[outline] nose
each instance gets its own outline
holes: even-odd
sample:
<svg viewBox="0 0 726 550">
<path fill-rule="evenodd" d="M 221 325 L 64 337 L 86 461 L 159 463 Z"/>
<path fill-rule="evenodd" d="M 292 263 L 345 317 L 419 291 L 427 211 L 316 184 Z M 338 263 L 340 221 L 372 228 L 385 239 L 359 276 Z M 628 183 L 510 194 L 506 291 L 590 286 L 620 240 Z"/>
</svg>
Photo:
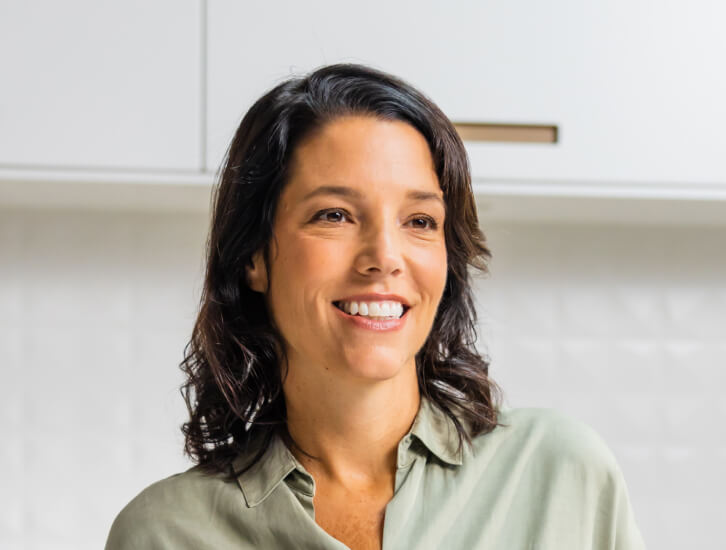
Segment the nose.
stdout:
<svg viewBox="0 0 726 550">
<path fill-rule="evenodd" d="M 359 235 L 361 240 L 359 250 L 355 260 L 355 267 L 358 272 L 366 276 L 377 275 L 386 276 L 391 274 L 395 275 L 401 272 L 403 267 L 401 234 L 396 221 L 381 220 L 370 225 Z"/>
</svg>

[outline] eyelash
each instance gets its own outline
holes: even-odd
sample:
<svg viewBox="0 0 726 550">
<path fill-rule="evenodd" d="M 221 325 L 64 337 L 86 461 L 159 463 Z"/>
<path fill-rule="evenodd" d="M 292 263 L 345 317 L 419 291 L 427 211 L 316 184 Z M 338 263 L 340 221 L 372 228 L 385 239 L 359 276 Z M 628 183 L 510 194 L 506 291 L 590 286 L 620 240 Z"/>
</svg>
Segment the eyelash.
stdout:
<svg viewBox="0 0 726 550">
<path fill-rule="evenodd" d="M 327 214 L 334 213 L 341 213 L 348 217 L 352 216 L 344 209 L 338 208 L 333 209 L 329 209 L 323 210 L 315 214 L 314 219 L 331 223 L 338 223 L 330 220 L 320 220 L 321 217 Z M 414 219 L 421 219 L 425 220 L 429 223 L 429 227 L 424 229 L 433 230 L 431 231 L 438 229 L 438 224 L 435 219 L 429 216 L 423 215 L 417 215 Z"/>
</svg>

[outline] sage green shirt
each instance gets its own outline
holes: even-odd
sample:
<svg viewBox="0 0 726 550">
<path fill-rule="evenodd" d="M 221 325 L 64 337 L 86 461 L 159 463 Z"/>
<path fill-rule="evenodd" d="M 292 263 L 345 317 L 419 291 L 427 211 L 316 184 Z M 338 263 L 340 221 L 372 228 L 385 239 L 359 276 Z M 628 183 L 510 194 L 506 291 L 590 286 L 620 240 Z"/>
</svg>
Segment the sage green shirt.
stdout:
<svg viewBox="0 0 726 550">
<path fill-rule="evenodd" d="M 504 550 L 632 550 L 645 548 L 632 512 L 624 480 L 611 452 L 590 428 L 553 411 L 542 409 L 514 409 L 500 412 L 500 427 L 474 439 L 472 447 L 457 451 L 458 440 L 452 421 L 424 399 L 410 431 L 399 443 L 394 496 L 385 509 L 383 549 Z M 348 548 L 314 523 L 314 479 L 277 438 L 256 466 L 234 480 L 202 474 L 197 467 L 160 481 L 146 488 L 121 511 L 112 525 L 105 550 L 173 549 L 177 550 L 312 549 L 340 550 Z"/>
</svg>

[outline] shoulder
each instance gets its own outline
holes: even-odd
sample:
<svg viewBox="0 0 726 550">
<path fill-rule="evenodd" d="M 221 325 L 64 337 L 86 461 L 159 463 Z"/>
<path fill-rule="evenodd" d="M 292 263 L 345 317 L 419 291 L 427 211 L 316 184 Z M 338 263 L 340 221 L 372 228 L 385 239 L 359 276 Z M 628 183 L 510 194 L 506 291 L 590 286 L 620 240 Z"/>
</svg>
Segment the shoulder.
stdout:
<svg viewBox="0 0 726 550">
<path fill-rule="evenodd" d="M 487 509 L 495 509 L 500 502 L 507 510 L 517 515 L 519 531 L 540 541 L 543 546 L 558 548 L 639 549 L 644 547 L 630 504 L 626 485 L 614 455 L 597 432 L 586 424 L 556 410 L 528 408 L 501 410 L 498 425 L 493 431 L 474 437 L 462 471 L 467 482 L 479 484 Z"/>
<path fill-rule="evenodd" d="M 180 511 L 192 512 L 201 506 L 205 506 L 208 500 L 216 498 L 219 493 L 223 493 L 228 490 L 230 485 L 234 486 L 236 482 L 227 480 L 222 474 L 206 474 L 196 466 L 182 473 L 178 473 L 149 485 L 127 504 L 119 516 L 153 516 L 163 514 L 170 509 L 176 513 Z"/>
<path fill-rule="evenodd" d="M 540 512 L 554 525 L 560 526 L 552 531 L 558 535 L 571 532 L 573 523 L 577 524 L 592 548 L 644 548 L 643 540 L 635 520 L 623 474 L 613 454 L 601 436 L 587 424 L 552 409 L 516 409 L 503 412 L 500 417 L 500 424 L 492 433 L 505 451 L 501 457 L 508 461 L 507 467 L 517 481 L 528 488 L 527 498 L 533 496 Z M 559 524 L 558 519 L 564 510 L 568 519 L 564 524 Z"/>
<path fill-rule="evenodd" d="M 540 408 L 503 409 L 498 417 L 499 425 L 490 433 L 477 437 L 474 442 L 474 450 L 480 454 L 489 454 L 491 459 L 496 455 L 508 461 L 554 474 L 563 470 L 583 480 L 587 479 L 601 483 L 607 483 L 619 478 L 620 472 L 615 457 L 600 435 L 588 425 L 557 410 Z"/>
<path fill-rule="evenodd" d="M 119 512 L 112 525 L 106 545 L 106 550 L 130 550 L 136 548 L 163 547 L 173 547 L 174 537 L 183 536 L 177 530 L 176 534 L 171 533 L 180 526 L 191 529 L 203 527 L 205 518 L 209 518 L 212 509 L 224 506 L 225 499 L 231 503 L 239 500 L 239 491 L 234 480 L 229 480 L 221 474 L 206 474 L 196 466 L 182 473 L 178 473 L 149 485 L 137 495 Z"/>
</svg>

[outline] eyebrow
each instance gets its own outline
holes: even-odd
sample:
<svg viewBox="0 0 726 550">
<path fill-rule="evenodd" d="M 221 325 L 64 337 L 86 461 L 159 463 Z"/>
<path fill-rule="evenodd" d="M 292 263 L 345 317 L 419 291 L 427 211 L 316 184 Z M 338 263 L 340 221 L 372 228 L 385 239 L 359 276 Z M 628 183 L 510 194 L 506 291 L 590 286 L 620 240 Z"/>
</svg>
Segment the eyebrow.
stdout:
<svg viewBox="0 0 726 550">
<path fill-rule="evenodd" d="M 321 186 L 306 194 L 303 198 L 303 202 L 307 201 L 312 198 L 323 195 L 333 195 L 353 199 L 363 199 L 363 193 L 349 187 L 343 186 L 337 186 L 328 185 Z M 407 199 L 412 199 L 417 201 L 434 200 L 440 203 L 446 212 L 446 202 L 437 194 L 432 192 L 417 190 L 409 190 L 406 195 Z"/>
</svg>

